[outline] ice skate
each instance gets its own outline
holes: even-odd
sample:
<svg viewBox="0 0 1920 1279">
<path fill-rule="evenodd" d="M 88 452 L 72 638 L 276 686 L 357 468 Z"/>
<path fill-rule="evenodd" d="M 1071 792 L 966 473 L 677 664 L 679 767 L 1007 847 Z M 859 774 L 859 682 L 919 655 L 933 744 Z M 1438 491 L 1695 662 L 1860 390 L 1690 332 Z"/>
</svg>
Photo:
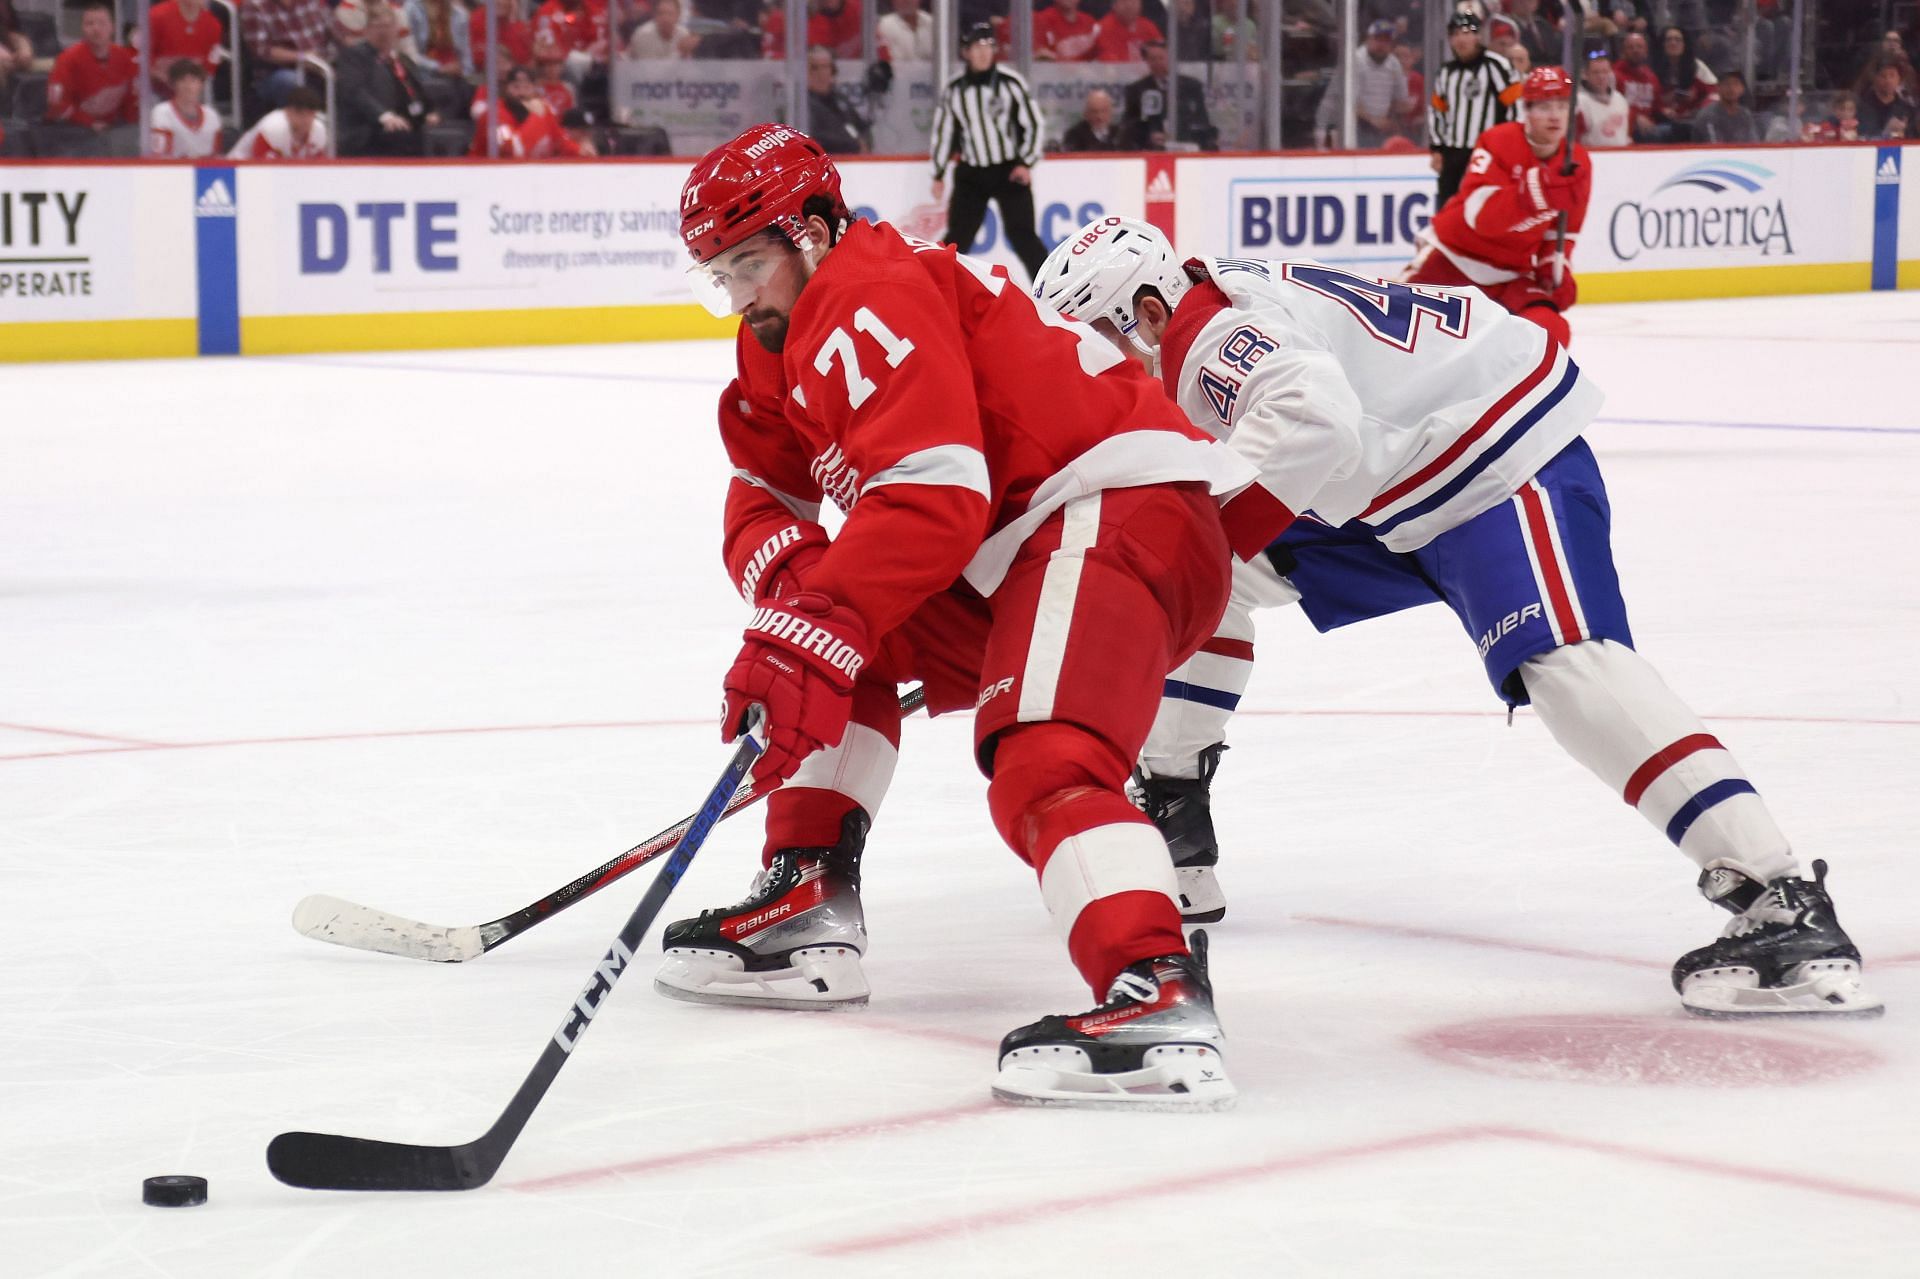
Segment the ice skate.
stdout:
<svg viewBox="0 0 1920 1279">
<path fill-rule="evenodd" d="M 760 873 L 745 901 L 667 925 L 663 939 L 665 959 L 653 982 L 658 993 L 685 1001 L 789 1009 L 830 1009 L 866 1005 L 870 991 L 859 962 L 868 941 L 859 894 L 859 860 L 870 819 L 857 809 L 845 819 L 841 841 L 832 848 L 781 849 Z"/>
<path fill-rule="evenodd" d="M 1672 979 L 1688 1012 L 1711 1017 L 1833 1016 L 1874 1017 L 1885 1011 L 1881 999 L 1864 989 L 1860 954 L 1839 924 L 1825 886 L 1826 862 L 1815 860 L 1813 881 L 1783 876 L 1764 886 L 1732 864 L 1713 862 L 1699 877 L 1702 895 L 1735 914 L 1718 941 L 1684 955 L 1674 966 Z"/>
<path fill-rule="evenodd" d="M 1199 752 L 1197 777 L 1190 779 L 1155 776 L 1139 769 L 1131 780 L 1134 800 L 1165 838 L 1173 858 L 1178 889 L 1178 903 L 1184 925 L 1217 923 L 1225 917 L 1225 902 L 1215 872 L 1219 853 L 1210 811 L 1210 782 L 1227 747 L 1222 742 Z"/>
<path fill-rule="evenodd" d="M 1138 1110 L 1217 1110 L 1232 1107 L 1237 1094 L 1224 1069 L 1222 1030 L 1214 1011 L 1205 963 L 1206 933 L 1193 934 L 1194 953 L 1141 960 L 1121 971 L 1100 1007 L 1078 1015 L 1050 1016 L 1011 1032 L 1002 1041 L 993 1095 L 1014 1104 Z"/>
</svg>

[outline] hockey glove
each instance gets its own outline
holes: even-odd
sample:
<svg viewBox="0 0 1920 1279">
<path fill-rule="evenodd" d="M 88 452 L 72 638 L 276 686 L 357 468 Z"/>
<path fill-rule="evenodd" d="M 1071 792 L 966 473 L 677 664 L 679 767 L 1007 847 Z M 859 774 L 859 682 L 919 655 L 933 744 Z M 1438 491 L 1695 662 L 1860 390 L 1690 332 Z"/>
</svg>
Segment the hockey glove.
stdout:
<svg viewBox="0 0 1920 1279">
<path fill-rule="evenodd" d="M 799 591 L 805 574 L 825 553 L 829 540 L 825 530 L 817 523 L 797 521 L 768 533 L 740 569 L 738 584 L 743 598 L 754 604 L 795 594 Z"/>
<path fill-rule="evenodd" d="M 764 787 L 789 778 L 810 753 L 841 742 L 851 715 L 853 686 L 871 653 L 864 622 L 853 612 L 820 593 L 802 592 L 759 607 L 744 635 L 744 643 L 726 677 L 722 737 L 729 742 L 737 737 L 751 705 L 766 707 L 766 751 L 752 771 L 756 785 Z"/>
</svg>

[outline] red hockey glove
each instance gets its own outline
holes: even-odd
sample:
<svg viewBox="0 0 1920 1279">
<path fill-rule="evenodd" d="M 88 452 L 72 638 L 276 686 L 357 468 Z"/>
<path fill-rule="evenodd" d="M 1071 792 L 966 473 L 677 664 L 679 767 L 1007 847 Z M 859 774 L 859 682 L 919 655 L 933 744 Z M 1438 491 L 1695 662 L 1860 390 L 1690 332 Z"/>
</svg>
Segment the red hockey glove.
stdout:
<svg viewBox="0 0 1920 1279">
<path fill-rule="evenodd" d="M 770 599 L 779 599 L 799 592 L 805 574 L 825 553 L 829 540 L 824 529 L 816 523 L 797 521 L 769 533 L 754 550 L 740 570 L 738 585 L 742 595 L 748 602 L 757 604 Z"/>
<path fill-rule="evenodd" d="M 1560 252 L 1558 240 L 1550 236 L 1536 247 L 1531 272 L 1533 285 L 1550 305 L 1563 312 L 1573 306 L 1577 298 L 1577 284 L 1570 264 Z"/>
<path fill-rule="evenodd" d="M 759 607 L 745 633 L 743 645 L 726 677 L 722 732 L 723 741 L 734 741 L 750 706 L 757 703 L 767 708 L 766 751 L 752 771 L 756 785 L 765 786 L 788 779 L 810 753 L 842 741 L 852 710 L 852 688 L 871 652 L 864 624 L 856 614 L 821 593 L 802 592 Z"/>
</svg>

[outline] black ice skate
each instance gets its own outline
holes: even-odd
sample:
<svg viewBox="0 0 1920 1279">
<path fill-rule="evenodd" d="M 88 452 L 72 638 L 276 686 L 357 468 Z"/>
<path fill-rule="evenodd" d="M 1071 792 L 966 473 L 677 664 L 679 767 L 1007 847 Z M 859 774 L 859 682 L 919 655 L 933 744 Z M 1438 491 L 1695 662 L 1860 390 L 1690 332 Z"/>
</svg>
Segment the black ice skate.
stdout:
<svg viewBox="0 0 1920 1279">
<path fill-rule="evenodd" d="M 1009 1033 L 1002 1041 L 994 1096 L 1016 1104 L 1073 1106 L 1099 1109 L 1218 1110 L 1232 1106 L 1237 1094 L 1224 1069 L 1222 1030 L 1214 1011 L 1205 962 L 1206 933 L 1193 934 L 1194 953 L 1141 960 L 1120 972 L 1101 1006 L 1080 1015 L 1050 1016 Z"/>
<path fill-rule="evenodd" d="M 1764 886 L 1728 862 L 1715 862 L 1702 872 L 1699 883 L 1702 895 L 1736 915 L 1717 942 L 1684 955 L 1675 965 L 1671 977 L 1687 1010 L 1703 1016 L 1742 1017 L 1802 1015 L 1872 1017 L 1884 1012 L 1883 1002 L 1862 986 L 1860 953 L 1840 926 L 1825 886 L 1826 862 L 1815 860 L 1813 881 L 1783 876 Z"/>
<path fill-rule="evenodd" d="M 1221 743 L 1204 749 L 1198 756 L 1198 777 L 1193 779 L 1159 777 L 1138 769 L 1132 778 L 1135 801 L 1169 844 L 1175 866 L 1182 923 L 1187 925 L 1215 923 L 1224 919 L 1225 902 L 1214 871 L 1218 861 L 1218 847 L 1210 812 L 1210 784 L 1227 745 Z"/>
<path fill-rule="evenodd" d="M 759 875 L 745 901 L 668 924 L 662 941 L 666 956 L 653 985 L 660 994 L 687 1001 L 794 1009 L 831 1009 L 867 1004 L 870 992 L 859 962 L 867 941 L 859 892 L 859 860 L 869 823 L 868 815 L 857 809 L 846 817 L 840 842 L 832 848 L 781 849 Z"/>
</svg>

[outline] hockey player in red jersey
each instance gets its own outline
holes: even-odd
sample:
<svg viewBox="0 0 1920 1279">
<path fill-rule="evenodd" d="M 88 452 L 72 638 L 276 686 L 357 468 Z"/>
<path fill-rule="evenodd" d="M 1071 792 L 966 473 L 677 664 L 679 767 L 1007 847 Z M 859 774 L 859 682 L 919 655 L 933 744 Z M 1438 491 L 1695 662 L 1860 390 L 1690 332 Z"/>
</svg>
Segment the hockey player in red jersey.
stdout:
<svg viewBox="0 0 1920 1279">
<path fill-rule="evenodd" d="M 1568 141 L 1573 88 L 1564 70 L 1552 66 L 1535 69 L 1523 84 L 1523 119 L 1493 127 L 1479 137 L 1457 197 L 1440 210 L 1421 235 L 1421 247 L 1405 277 L 1407 283 L 1478 287 L 1508 310 L 1543 327 L 1563 345 L 1570 344 L 1570 330 L 1564 314 L 1576 300 L 1577 288 L 1570 261 L 1574 241 L 1584 223 L 1591 187 L 1591 158 L 1585 148 Z"/>
<path fill-rule="evenodd" d="M 1157 228 L 1110 216 L 1066 239 L 1043 264 L 1035 290 L 1049 306 L 1094 325 L 1119 348 L 1155 364 L 1181 409 L 1260 467 L 1255 490 L 1298 518 L 1265 551 L 1238 564 L 1233 596 L 1216 637 L 1168 677 L 1164 707 L 1144 750 L 1141 787 L 1150 810 L 1177 798 L 1185 810 L 1154 813 L 1184 873 L 1213 852 L 1206 789 L 1230 713 L 1252 673 L 1252 609 L 1297 602 L 1321 631 L 1444 601 L 1476 644 L 1489 683 L 1509 707 L 1530 703 L 1558 743 L 1698 866 L 1701 894 L 1733 915 L 1720 939 L 1679 958 L 1671 978 L 1685 1008 L 1701 1015 L 1788 1017 L 1875 1016 L 1884 1006 L 1863 984 L 1860 953 L 1837 921 L 1819 860 L 1811 879 L 1742 766 L 1636 650 L 1612 556 L 1609 497 L 1596 459 L 1581 435 L 1603 398 L 1564 347 L 1475 293 L 1366 279 L 1320 262 L 1178 257 Z"/>
<path fill-rule="evenodd" d="M 738 380 L 721 396 L 720 428 L 734 468 L 726 509 L 726 564 L 755 611 L 725 682 L 725 737 L 754 702 L 766 706 L 768 743 L 755 782 L 791 781 L 769 799 L 766 867 L 747 902 L 669 926 L 658 987 L 678 997 L 808 999 L 805 989 L 862 1001 L 856 857 L 894 764 L 898 680 L 925 678 L 934 711 L 977 706 L 973 739 L 996 829 L 1038 874 L 1043 897 L 1076 966 L 1103 1004 L 1086 1015 L 1045 1018 L 1006 1037 L 994 1092 L 1009 1101 L 1208 1108 L 1232 1101 L 1203 958 L 1183 941 L 1166 843 L 1124 795 L 1125 779 L 1157 708 L 1163 677 L 1210 633 L 1227 599 L 1229 548 L 1216 495 L 1245 489 L 1253 468 L 1189 424 L 1149 378 L 1086 326 L 1044 312 L 1000 271 L 848 213 L 833 164 L 815 141 L 783 125 L 759 125 L 705 156 L 689 176 L 682 197 L 683 240 L 697 265 L 692 277 L 712 310 L 742 315 Z M 831 540 L 818 519 L 823 499 L 847 512 Z"/>
</svg>

